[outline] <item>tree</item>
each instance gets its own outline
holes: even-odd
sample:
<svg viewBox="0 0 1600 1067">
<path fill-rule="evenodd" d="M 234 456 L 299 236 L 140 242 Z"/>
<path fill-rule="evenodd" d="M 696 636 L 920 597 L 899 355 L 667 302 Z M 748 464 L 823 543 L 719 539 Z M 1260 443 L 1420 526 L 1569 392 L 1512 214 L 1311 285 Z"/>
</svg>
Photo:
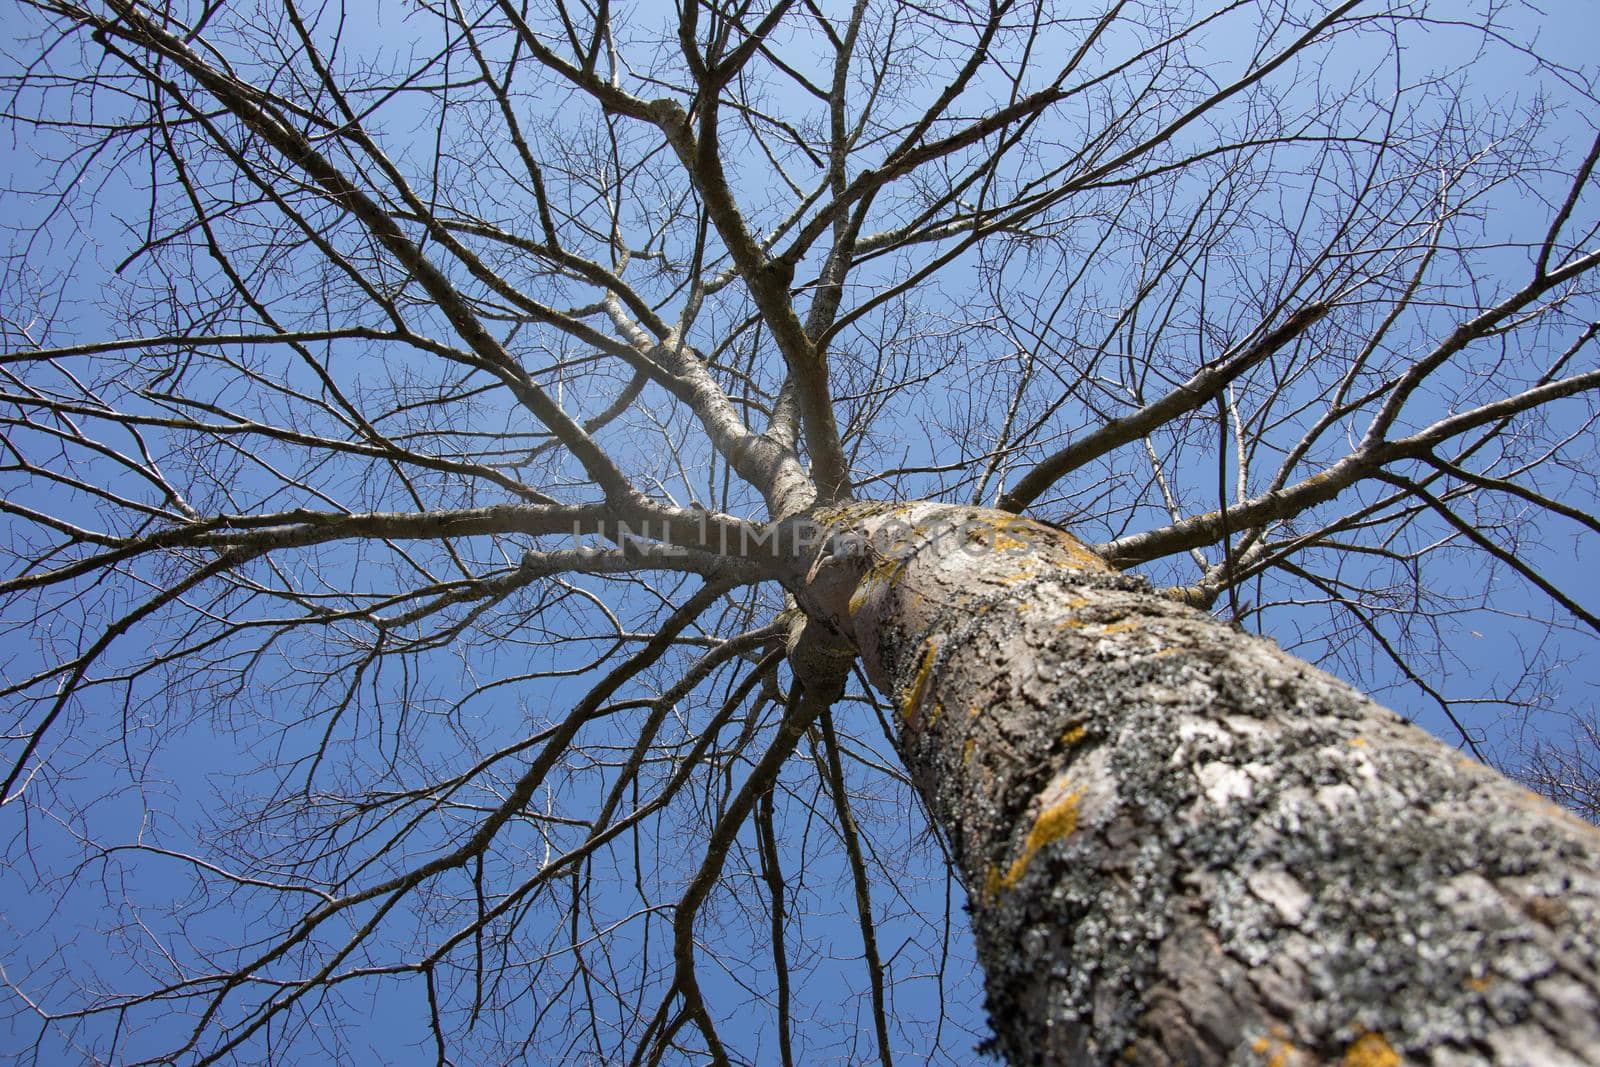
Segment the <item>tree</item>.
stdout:
<svg viewBox="0 0 1600 1067">
<path fill-rule="evenodd" d="M 1597 369 L 1595 72 L 1536 52 L 1535 14 L 1500 2 L 954 3 L 584 5 L 448 0 L 375 7 L 28 2 L 4 78 L 17 151 L 5 285 L 6 773 L 8 1018 L 20 1060 L 300 1062 L 432 1054 L 442 1063 L 968 1059 L 984 1028 L 960 933 L 968 909 L 995 1051 L 1018 1063 L 1600 1062 L 1600 837 L 1481 764 L 1498 723 L 1558 706 L 1558 671 L 1600 628 L 1566 544 L 1593 551 Z M 1293 654 L 1315 660 L 1438 726 L 1439 741 Z"/>
<path fill-rule="evenodd" d="M 1521 777 L 1530 787 L 1556 800 L 1593 822 L 1600 821 L 1600 725 L 1592 715 L 1587 718 L 1575 716 L 1569 721 L 1567 733 L 1535 737 L 1529 746 L 1529 755 Z"/>
</svg>

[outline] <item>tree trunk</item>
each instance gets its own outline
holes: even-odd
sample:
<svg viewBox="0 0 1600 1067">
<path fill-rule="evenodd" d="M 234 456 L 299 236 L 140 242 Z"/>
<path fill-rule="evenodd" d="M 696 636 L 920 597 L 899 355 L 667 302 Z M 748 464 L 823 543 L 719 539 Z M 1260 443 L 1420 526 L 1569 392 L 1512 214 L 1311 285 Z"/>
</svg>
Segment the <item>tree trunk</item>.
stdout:
<svg viewBox="0 0 1600 1067">
<path fill-rule="evenodd" d="M 840 532 L 809 571 L 800 602 L 856 643 L 873 684 L 894 699 L 901 756 L 953 851 L 968 890 L 996 1044 L 1013 1064 L 1342 1064 L 1348 1067 L 1487 1063 L 1552 1065 L 1600 1062 L 1600 832 L 1455 751 L 1321 671 L 1115 571 L 1061 530 L 996 512 L 934 505 L 854 504 L 813 514 Z"/>
</svg>

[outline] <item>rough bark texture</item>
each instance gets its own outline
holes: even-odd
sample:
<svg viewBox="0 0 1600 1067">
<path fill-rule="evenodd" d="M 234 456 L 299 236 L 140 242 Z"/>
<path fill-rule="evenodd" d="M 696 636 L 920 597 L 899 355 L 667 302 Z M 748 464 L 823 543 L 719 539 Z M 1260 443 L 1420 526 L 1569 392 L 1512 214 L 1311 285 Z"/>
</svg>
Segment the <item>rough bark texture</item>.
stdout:
<svg viewBox="0 0 1600 1067">
<path fill-rule="evenodd" d="M 995 512 L 927 505 L 858 505 L 823 512 L 822 520 L 859 536 L 835 541 L 812 570 L 800 600 L 856 642 L 873 683 L 895 699 L 901 754 L 956 856 L 968 889 L 998 1047 L 1015 1064 L 1344 1064 L 1600 1064 L 1600 833 L 1279 649 L 1151 592 L 1054 528 Z"/>
</svg>

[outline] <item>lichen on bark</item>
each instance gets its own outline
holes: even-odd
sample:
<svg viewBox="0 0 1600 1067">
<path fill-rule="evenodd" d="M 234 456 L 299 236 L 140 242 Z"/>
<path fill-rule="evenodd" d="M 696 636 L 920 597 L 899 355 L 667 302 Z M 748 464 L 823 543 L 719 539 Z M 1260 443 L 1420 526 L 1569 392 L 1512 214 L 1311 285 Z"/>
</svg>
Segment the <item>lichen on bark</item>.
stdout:
<svg viewBox="0 0 1600 1067">
<path fill-rule="evenodd" d="M 982 509 L 877 504 L 832 508 L 827 521 L 851 533 L 798 598 L 855 644 L 875 685 L 894 699 L 901 756 L 951 847 L 967 887 L 997 1046 L 1013 1063 L 1278 1064 L 1600 1063 L 1600 834 L 1420 731 L 1325 673 L 1116 572 L 1066 532 Z"/>
</svg>

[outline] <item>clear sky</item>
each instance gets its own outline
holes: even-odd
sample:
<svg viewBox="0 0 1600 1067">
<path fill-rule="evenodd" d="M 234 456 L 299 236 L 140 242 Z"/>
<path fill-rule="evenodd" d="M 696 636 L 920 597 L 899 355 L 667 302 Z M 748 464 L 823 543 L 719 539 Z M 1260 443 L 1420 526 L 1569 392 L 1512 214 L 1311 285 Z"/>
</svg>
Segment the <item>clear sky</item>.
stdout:
<svg viewBox="0 0 1600 1067">
<path fill-rule="evenodd" d="M 109 984 L 135 974 L 147 962 L 124 951 L 144 938 L 134 919 L 215 947 L 242 944 L 272 929 L 270 916 L 207 897 L 176 861 L 101 852 L 84 864 L 83 834 L 105 842 L 157 841 L 170 850 L 226 851 L 203 835 L 226 819 L 231 801 L 260 786 L 259 763 L 306 761 L 327 727 L 323 720 L 297 721 L 298 701 L 320 695 L 305 672 L 312 648 L 291 645 L 261 670 L 282 689 L 231 695 L 221 715 L 189 718 L 188 708 L 130 703 L 75 707 L 51 755 L 73 771 L 53 786 L 65 800 L 87 804 L 85 818 L 54 821 L 49 804 L 0 810 L 6 869 L 0 877 L 0 959 L 8 980 L 25 989 L 50 988 L 55 979 L 94 973 Z M 110 298 L 116 267 L 146 238 L 139 225 L 148 193 L 133 157 L 109 169 L 110 177 L 45 225 L 46 201 L 27 193 L 54 180 L 27 125 L 19 124 L 4 160 L 4 211 L 11 249 L 0 313 L 51 316 L 55 343 L 118 333 Z M 960 887 L 945 876 L 901 790 L 877 804 L 881 848 L 905 850 L 905 882 L 883 887 L 880 943 L 908 977 L 894 995 L 906 1019 L 931 1019 L 942 996 L 949 1018 L 942 1043 L 952 1061 L 967 1060 L 982 1025 L 981 993 L 962 924 Z M 1600 688 L 1600 657 L 1584 656 L 1590 638 L 1542 625 L 1550 605 L 1524 588 L 1508 586 L 1493 599 L 1500 614 L 1471 612 L 1444 621 L 1459 659 L 1440 665 L 1441 685 L 1465 693 L 1489 678 L 1514 675 L 1533 664 L 1553 707 L 1589 711 Z M 855 1007 L 829 1051 L 850 1059 L 851 1026 L 869 1027 L 845 867 L 838 852 L 810 840 L 825 835 L 803 815 L 818 794 L 801 766 L 786 781 L 797 799 L 785 813 L 783 857 L 790 870 L 811 864 L 793 906 L 817 913 L 807 930 L 815 977 L 800 996 L 821 1011 Z M 593 675 L 539 686 L 488 688 L 414 743 L 444 760 L 471 745 L 483 751 L 518 740 L 532 722 L 559 713 L 586 692 Z M 418 1062 L 428 1054 L 425 989 L 411 978 L 375 982 L 328 1006 L 353 1049 L 381 1062 Z M 133 588 L 89 586 L 53 614 L 35 618 L 23 602 L 11 602 L 0 630 L 0 663 L 10 681 L 83 646 L 81 620 L 129 603 Z M 1501 49 L 1472 64 L 1468 86 L 1490 101 L 1529 100 L 1542 91 L 1560 106 L 1551 127 L 1581 154 L 1598 120 L 1550 75 L 1535 83 L 1524 58 Z M 1600 552 L 1576 525 L 1550 520 L 1523 550 L 1552 580 L 1590 599 Z M 508 641 L 443 650 L 431 659 L 441 705 L 477 680 L 518 674 L 527 650 Z M 1593 66 L 1594 4 L 1550 1 L 1537 19 L 1540 52 L 1553 59 Z M 1523 725 L 1494 704 L 1461 710 L 1492 752 L 1511 754 L 1531 736 L 1560 736 L 1565 720 L 1543 707 Z M 1291 604 L 1251 622 L 1290 648 L 1324 651 L 1318 610 Z M 398 5 L 382 4 L 349 20 L 366 47 L 404 49 L 415 30 Z M 1547 216 L 1537 201 L 1503 195 L 1483 223 L 1490 233 L 1524 234 Z M 840 710 L 860 740 L 859 767 L 895 761 L 888 743 L 874 734 L 872 710 L 859 700 Z M 73 502 L 49 501 L 10 471 L 2 484 L 8 500 L 29 506 L 61 504 L 56 513 L 91 526 L 103 517 Z M 1398 685 L 1381 695 L 1447 740 L 1459 741 L 1436 705 Z M 755 1004 L 746 973 L 706 971 L 706 993 L 719 1004 Z M 1417 64 L 1455 64 L 1464 38 L 1444 25 L 1412 54 Z M 24 1011 L 0 1011 L 0 1043 L 21 1054 L 37 1030 Z M 899 420 L 907 465 L 934 460 L 917 417 Z M 329 550 L 317 562 L 330 573 L 361 576 L 372 561 L 355 550 Z M 111 663 L 138 664 L 157 646 L 137 629 L 119 644 Z M 772 1041 L 766 1016 L 754 1009 L 730 1011 L 729 1027 Z M 660 607 L 636 595 L 622 600 L 622 622 L 648 624 Z M 283 1062 L 316 1062 L 318 1034 L 299 1034 Z M 632 885 L 603 885 L 611 910 L 622 914 L 637 903 Z M 578 647 L 547 653 L 546 668 L 577 667 L 594 649 Z M 982 285 L 974 267 L 946 273 L 941 293 Z M 35 22 L 9 6 L 0 25 L 9 41 Z M 71 1062 L 75 1054 L 51 1035 L 37 1061 Z M 627 723 L 595 731 L 595 744 L 628 744 Z M 612 951 L 626 956 L 640 937 L 634 924 L 613 935 Z M 959 410 L 970 398 L 944 386 L 929 404 Z M 27 44 L 12 44 L 0 65 L 9 76 L 27 56 Z M 910 1027 L 903 1036 L 908 1053 L 929 1046 L 928 1030 Z M 927 938 L 948 913 L 953 923 L 949 950 Z M 22 891 L 32 876 L 64 888 L 60 897 Z M 1465 571 L 1440 577 L 1470 591 L 1483 575 Z M 396 923 L 426 933 L 431 919 L 419 910 Z M 165 1040 L 186 1022 L 178 1018 L 140 1040 Z M 1397 676 L 1377 662 L 1366 680 L 1375 687 Z M 667 826 L 655 842 L 666 856 L 679 847 Z M 179 303 L 192 279 L 173 278 L 171 298 Z M 902 480 L 900 490 L 936 487 L 931 478 Z M 292 836 L 295 823 L 287 818 L 269 831 Z M 577 582 L 573 602 L 596 583 Z M 538 1010 L 536 997 L 517 1006 L 524 1013 Z M 626 871 L 628 856 L 618 856 L 611 870 Z M 140 694 L 160 693 L 158 676 Z M 720 913 L 730 929 L 744 919 Z M 89 478 L 108 469 L 88 462 Z"/>
</svg>

